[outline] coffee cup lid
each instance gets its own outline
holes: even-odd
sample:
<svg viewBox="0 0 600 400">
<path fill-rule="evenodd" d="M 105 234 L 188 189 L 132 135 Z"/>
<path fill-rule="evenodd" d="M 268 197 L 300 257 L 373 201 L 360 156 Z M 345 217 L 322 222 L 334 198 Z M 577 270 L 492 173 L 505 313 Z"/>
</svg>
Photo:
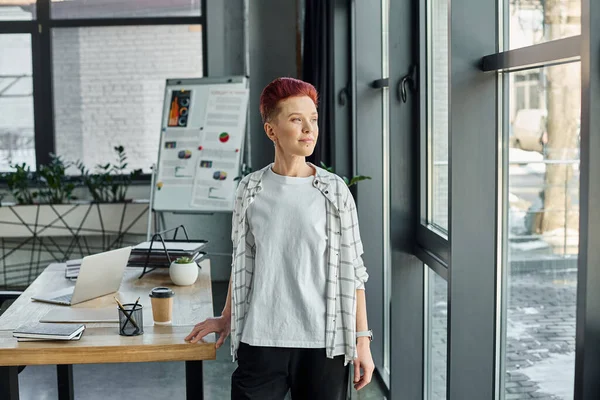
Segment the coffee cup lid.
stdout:
<svg viewBox="0 0 600 400">
<path fill-rule="evenodd" d="M 166 287 L 156 287 L 151 290 L 151 291 L 149 295 L 150 297 L 155 298 L 169 298 L 174 296 L 175 295 L 173 291 L 170 288 Z"/>
</svg>

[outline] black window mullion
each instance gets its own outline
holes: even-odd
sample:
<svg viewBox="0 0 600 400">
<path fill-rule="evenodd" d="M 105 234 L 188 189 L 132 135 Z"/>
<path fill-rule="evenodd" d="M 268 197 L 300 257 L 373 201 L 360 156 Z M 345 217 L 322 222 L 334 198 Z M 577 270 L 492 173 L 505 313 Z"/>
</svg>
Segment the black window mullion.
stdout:
<svg viewBox="0 0 600 400">
<path fill-rule="evenodd" d="M 203 65 L 203 69 L 202 73 L 204 77 L 209 76 L 208 61 L 207 30 L 207 0 L 203 0 L 201 3 L 201 13 L 202 35 L 202 49 Z"/>
<path fill-rule="evenodd" d="M 32 40 L 33 85 L 34 101 L 34 138 L 36 157 L 36 165 L 37 167 L 50 161 L 50 154 L 55 152 L 54 122 L 53 117 L 51 41 L 49 27 L 50 5 L 49 0 L 38 0 L 37 5 L 37 30 L 33 31 Z"/>
<path fill-rule="evenodd" d="M 190 16 L 188 17 L 142 17 L 120 18 L 94 18 L 72 19 L 50 19 L 49 23 L 52 28 L 96 27 L 121 26 L 165 25 L 205 25 L 205 17 L 201 16 Z"/>
<path fill-rule="evenodd" d="M 450 264 L 450 243 L 448 239 L 440 235 L 440 234 L 429 227 L 419 224 L 416 231 L 416 244 L 424 249 L 426 249 L 442 261 L 446 267 Z M 424 261 L 426 265 L 429 262 Z"/>
<path fill-rule="evenodd" d="M 583 0 L 581 5 L 582 27 L 581 55 L 582 79 L 581 125 L 580 198 L 580 233 L 578 267 L 577 300 L 575 378 L 574 398 L 580 400 L 598 399 L 600 395 L 600 383 L 598 379 L 600 372 L 600 342 L 599 338 L 600 312 L 598 305 L 600 301 L 600 251 L 598 246 L 600 235 L 600 216 L 595 205 L 600 199 L 600 181 L 598 173 L 600 166 L 598 151 L 600 147 L 600 136 L 597 129 L 600 124 L 600 57 L 598 50 L 600 43 L 600 33 L 597 27 L 600 20 L 600 4 L 595 0 Z"/>
<path fill-rule="evenodd" d="M 498 99 L 496 74 L 485 74 L 475 67 L 483 54 L 491 54 L 498 49 L 497 24 L 497 4 L 491 1 L 471 0 L 452 0 L 450 15 L 450 77 L 449 146 L 450 150 L 449 187 L 449 214 L 450 260 L 448 274 L 448 355 L 447 398 L 453 400 L 496 399 L 496 326 L 497 208 L 498 147 L 496 134 Z"/>
<path fill-rule="evenodd" d="M 482 71 L 487 72 L 495 71 L 510 72 L 547 66 L 576 61 L 580 59 L 581 35 L 555 40 L 517 49 L 510 50 L 485 56 L 482 58 L 480 67 Z"/>
<path fill-rule="evenodd" d="M 37 28 L 37 21 L 0 21 L 0 34 L 8 34 L 29 33 L 33 33 Z"/>
</svg>

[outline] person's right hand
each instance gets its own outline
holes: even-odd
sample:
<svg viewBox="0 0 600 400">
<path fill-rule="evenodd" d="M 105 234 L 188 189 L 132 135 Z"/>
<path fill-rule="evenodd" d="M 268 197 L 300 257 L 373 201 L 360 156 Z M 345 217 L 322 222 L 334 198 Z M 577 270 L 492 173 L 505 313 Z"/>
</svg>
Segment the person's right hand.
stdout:
<svg viewBox="0 0 600 400">
<path fill-rule="evenodd" d="M 210 333 L 216 333 L 220 335 L 216 343 L 216 348 L 218 349 L 229 335 L 231 331 L 231 317 L 224 316 L 213 318 L 208 318 L 204 321 L 196 324 L 190 334 L 184 339 L 192 343 L 196 343 Z"/>
</svg>

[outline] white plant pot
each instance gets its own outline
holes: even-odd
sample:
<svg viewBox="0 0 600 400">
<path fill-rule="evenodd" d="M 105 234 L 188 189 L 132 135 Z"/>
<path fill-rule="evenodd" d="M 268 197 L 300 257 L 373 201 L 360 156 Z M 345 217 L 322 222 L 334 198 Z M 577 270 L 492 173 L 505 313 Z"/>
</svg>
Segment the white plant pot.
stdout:
<svg viewBox="0 0 600 400">
<path fill-rule="evenodd" d="M 198 266 L 195 262 L 184 264 L 176 263 L 174 260 L 170 265 L 169 271 L 170 277 L 173 283 L 180 286 L 186 286 L 194 284 L 197 279 L 198 275 Z"/>
</svg>

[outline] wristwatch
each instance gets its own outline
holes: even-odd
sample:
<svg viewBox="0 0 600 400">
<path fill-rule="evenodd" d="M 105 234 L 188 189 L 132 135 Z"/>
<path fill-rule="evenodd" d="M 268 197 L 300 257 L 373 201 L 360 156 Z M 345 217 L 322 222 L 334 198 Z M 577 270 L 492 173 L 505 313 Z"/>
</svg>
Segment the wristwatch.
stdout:
<svg viewBox="0 0 600 400">
<path fill-rule="evenodd" d="M 356 336 L 357 340 L 359 337 L 369 337 L 370 341 L 374 340 L 373 339 L 373 332 L 372 330 L 368 330 L 366 331 L 356 332 Z"/>
</svg>

